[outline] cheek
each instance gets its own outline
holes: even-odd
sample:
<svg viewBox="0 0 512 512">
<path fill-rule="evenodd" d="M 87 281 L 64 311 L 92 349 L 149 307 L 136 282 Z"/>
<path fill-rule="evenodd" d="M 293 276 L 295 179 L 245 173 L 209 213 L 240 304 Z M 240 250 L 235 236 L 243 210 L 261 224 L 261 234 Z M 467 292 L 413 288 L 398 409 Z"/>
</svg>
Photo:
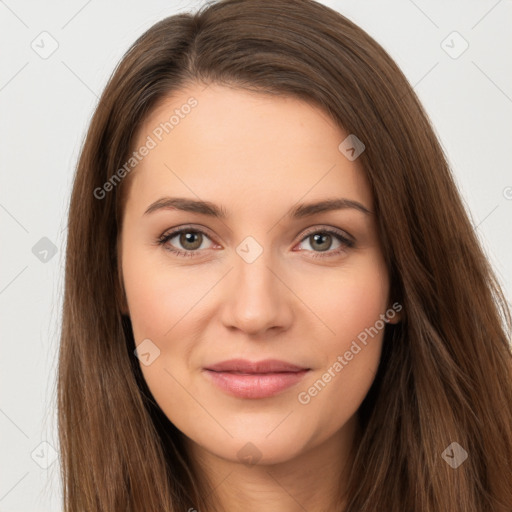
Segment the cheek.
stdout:
<svg viewBox="0 0 512 512">
<path fill-rule="evenodd" d="M 139 254 L 135 251 L 123 259 L 123 276 L 130 316 L 136 343 L 145 338 L 153 338 L 157 340 L 162 340 L 167 336 L 172 336 L 172 330 L 182 319 L 186 321 L 186 316 L 191 309 L 201 308 L 201 299 L 207 291 L 214 284 L 213 275 L 210 280 L 207 273 L 203 273 L 201 281 L 194 274 L 193 267 L 173 269 L 161 261 L 152 261 L 141 250 Z"/>
<path fill-rule="evenodd" d="M 207 274 L 200 282 L 191 270 L 183 268 L 173 269 L 151 260 L 143 251 L 135 250 L 123 259 L 123 275 L 130 317 L 136 346 L 144 347 L 140 354 L 150 353 L 149 361 L 140 356 L 140 367 L 145 380 L 156 401 L 172 421 L 181 426 L 180 419 L 184 415 L 186 419 L 195 411 L 194 404 L 189 395 L 197 396 L 189 366 L 189 355 L 193 350 L 195 337 L 188 329 L 192 323 L 200 323 L 202 316 L 201 299 L 214 284 L 210 283 Z"/>
<path fill-rule="evenodd" d="M 136 346 L 144 347 L 144 353 L 150 352 L 149 365 L 140 357 L 142 372 L 150 390 L 159 404 L 167 411 L 188 410 L 192 405 L 188 391 L 197 396 L 190 358 L 193 354 L 198 339 L 206 328 L 207 318 L 208 291 L 214 287 L 220 278 L 212 271 L 203 271 L 199 276 L 197 270 L 192 266 L 173 267 L 165 258 L 152 258 L 145 250 L 133 248 L 123 259 L 123 276 L 130 317 Z"/>
<path fill-rule="evenodd" d="M 301 289 L 302 296 L 310 309 L 324 326 L 322 338 L 327 352 L 331 353 L 342 348 L 347 342 L 356 337 L 361 331 L 372 326 L 388 308 L 388 298 L 389 284 L 387 270 L 379 254 L 361 260 L 357 265 L 343 267 L 336 272 L 320 274 L 313 280 L 307 275 L 300 278 L 302 284 Z"/>
<path fill-rule="evenodd" d="M 309 295 L 309 306 L 317 313 L 323 324 L 323 333 L 316 345 L 322 353 L 322 363 L 298 391 L 297 401 L 307 414 L 323 418 L 325 429 L 334 431 L 347 421 L 357 410 L 372 384 L 379 365 L 383 337 L 386 324 L 381 318 L 388 309 L 388 274 L 380 258 L 369 260 L 366 265 L 346 272 L 340 272 L 335 280 L 324 283 L 324 294 L 319 293 L 319 288 L 315 286 L 314 292 Z"/>
</svg>

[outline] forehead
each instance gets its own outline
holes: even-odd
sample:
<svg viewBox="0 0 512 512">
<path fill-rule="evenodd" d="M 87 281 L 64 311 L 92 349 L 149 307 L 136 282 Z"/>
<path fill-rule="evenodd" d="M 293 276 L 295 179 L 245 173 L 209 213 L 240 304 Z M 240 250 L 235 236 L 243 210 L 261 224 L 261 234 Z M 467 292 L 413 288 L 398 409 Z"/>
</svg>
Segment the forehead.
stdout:
<svg viewBox="0 0 512 512">
<path fill-rule="evenodd" d="M 372 199 L 364 170 L 358 161 L 350 161 L 338 147 L 348 135 L 324 111 L 312 104 L 293 97 L 256 93 L 234 88 L 212 84 L 206 87 L 202 85 L 192 85 L 164 98 L 145 119 L 136 137 L 135 150 L 145 145 L 152 147 L 139 162 L 133 172 L 131 185 L 137 190 L 136 198 L 147 202 L 159 194 L 197 196 L 205 199 L 214 198 L 218 202 L 243 198 L 257 202 L 260 209 L 273 195 L 284 202 L 296 202 L 307 195 L 307 199 L 336 195 L 353 196 L 371 208 Z"/>
</svg>

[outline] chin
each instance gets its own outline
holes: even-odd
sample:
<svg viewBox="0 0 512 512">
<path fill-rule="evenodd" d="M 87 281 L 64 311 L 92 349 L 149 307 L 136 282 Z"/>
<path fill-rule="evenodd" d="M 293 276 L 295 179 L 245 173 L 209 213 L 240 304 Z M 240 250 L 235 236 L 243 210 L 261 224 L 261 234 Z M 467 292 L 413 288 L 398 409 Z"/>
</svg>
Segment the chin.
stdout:
<svg viewBox="0 0 512 512">
<path fill-rule="evenodd" d="M 274 432 L 268 436 L 268 431 L 259 435 L 255 435 L 251 437 L 250 433 L 239 437 L 237 436 L 222 443 L 212 443 L 211 438 L 207 444 L 198 443 L 203 449 L 218 457 L 233 463 L 237 463 L 245 465 L 249 467 L 256 465 L 272 465 L 286 462 L 294 458 L 307 449 L 303 444 L 303 440 L 296 439 L 294 436 L 287 432 L 283 432 L 281 437 Z"/>
</svg>

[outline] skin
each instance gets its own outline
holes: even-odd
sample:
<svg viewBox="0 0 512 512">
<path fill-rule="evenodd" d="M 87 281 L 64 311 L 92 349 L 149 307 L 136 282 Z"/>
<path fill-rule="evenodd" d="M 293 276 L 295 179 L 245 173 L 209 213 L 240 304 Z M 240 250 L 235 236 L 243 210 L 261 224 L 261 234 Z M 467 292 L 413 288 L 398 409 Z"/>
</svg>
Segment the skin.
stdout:
<svg viewBox="0 0 512 512">
<path fill-rule="evenodd" d="M 216 486 L 213 494 L 222 510 L 284 512 L 337 510 L 351 462 L 349 452 L 358 430 L 357 411 L 372 384 L 381 354 L 383 329 L 307 404 L 299 403 L 298 394 L 307 390 L 348 350 L 358 334 L 374 324 L 390 308 L 389 279 L 377 231 L 375 216 L 348 207 L 290 221 L 285 215 L 295 204 L 342 197 L 357 201 L 373 212 L 373 198 L 360 161 L 349 161 L 337 148 L 347 135 L 321 109 L 292 97 L 269 96 L 211 84 L 191 85 L 167 98 L 147 117 L 137 136 L 136 146 L 141 147 L 155 128 L 193 95 L 199 103 L 136 167 L 129 179 L 119 248 L 122 276 L 136 344 L 148 338 L 161 352 L 148 366 L 140 364 L 148 386 L 161 409 L 185 436 L 186 446 L 198 471 Z M 236 357 L 254 360 L 276 358 L 311 368 L 301 382 L 271 398 L 247 399 L 230 396 L 210 382 L 202 370 L 207 365 Z M 149 205 L 163 196 L 208 200 L 227 209 L 227 219 L 216 219 L 203 214 L 164 209 L 143 215 Z M 195 244 L 196 257 L 180 257 L 156 242 L 173 228 L 189 224 L 208 233 Z M 336 238 L 316 245 L 312 235 L 330 227 L 349 235 L 356 245 L 345 247 Z M 264 252 L 250 264 L 237 253 L 237 248 L 248 235 L 255 239 Z M 259 458 L 255 464 L 245 462 L 236 454 L 248 443 L 252 443 Z M 166 244 L 184 252 L 193 245 L 177 235 Z M 398 313 L 391 322 L 400 321 Z"/>
</svg>

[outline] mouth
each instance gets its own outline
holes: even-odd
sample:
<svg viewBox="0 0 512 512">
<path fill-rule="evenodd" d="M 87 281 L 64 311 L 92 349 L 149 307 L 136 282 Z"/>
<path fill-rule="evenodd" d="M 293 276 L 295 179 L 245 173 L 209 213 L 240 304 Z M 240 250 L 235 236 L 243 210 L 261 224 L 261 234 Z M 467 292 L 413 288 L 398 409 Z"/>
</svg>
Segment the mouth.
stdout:
<svg viewBox="0 0 512 512">
<path fill-rule="evenodd" d="M 239 398 L 254 399 L 267 398 L 276 395 L 298 383 L 312 369 L 295 365 L 287 362 L 275 360 L 268 360 L 257 362 L 237 359 L 219 363 L 204 368 L 203 372 L 209 381 L 228 394 Z"/>
</svg>

